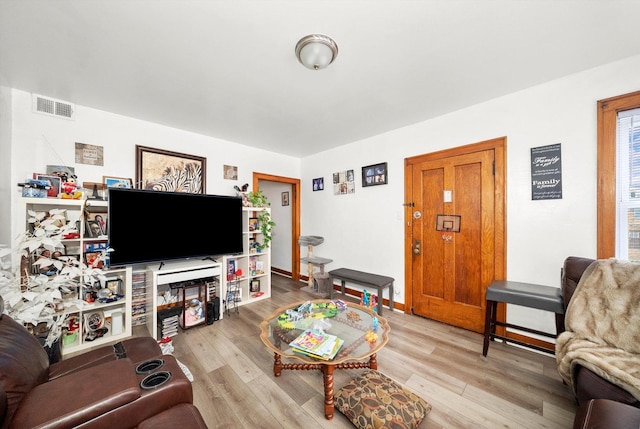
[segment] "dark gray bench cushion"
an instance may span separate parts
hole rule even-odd
[[[330,271],[329,274],[334,277],[357,283],[379,287],[383,287],[393,283],[394,279],[395,278],[350,269],[344,268],[341,268]]]
[[[561,289],[553,287],[510,281],[501,281],[495,280],[487,289],[486,297],[487,301],[494,301],[508,303],[553,312],[559,314],[563,314],[564,312]]]

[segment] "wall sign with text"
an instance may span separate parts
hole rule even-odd
[[[531,186],[532,200],[558,199],[562,199],[562,184],[561,143],[551,145],[531,148]]]

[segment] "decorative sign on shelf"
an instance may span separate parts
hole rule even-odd
[[[562,175],[561,152],[561,143],[556,144],[531,148],[531,186],[532,200],[562,199]]]

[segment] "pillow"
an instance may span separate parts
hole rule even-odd
[[[384,427],[397,429],[406,428],[417,428],[431,409],[431,405],[411,391],[378,371],[368,370],[349,382],[334,394],[335,407],[341,412],[358,428],[369,429]]]

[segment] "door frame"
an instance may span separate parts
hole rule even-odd
[[[253,173],[253,190],[258,192],[259,186],[259,180],[283,183],[292,185],[292,194],[290,198],[290,203],[292,211],[291,234],[292,238],[291,247],[292,262],[291,267],[291,274],[292,280],[297,281],[300,279],[300,248],[298,243],[298,239],[300,235],[300,179],[291,178],[256,172]]]
[[[501,280],[506,280],[506,149],[507,137],[501,137],[480,142],[416,156],[405,159],[405,167],[404,171],[405,181],[405,305],[405,313],[413,314],[413,282],[412,261],[413,257],[412,216],[412,197],[413,193],[411,169],[416,165],[426,161],[463,155],[470,153],[488,150],[495,150],[494,173],[495,186],[494,191],[495,235],[494,252],[494,279]],[[506,306],[499,305],[497,319],[504,321],[506,317]]]

